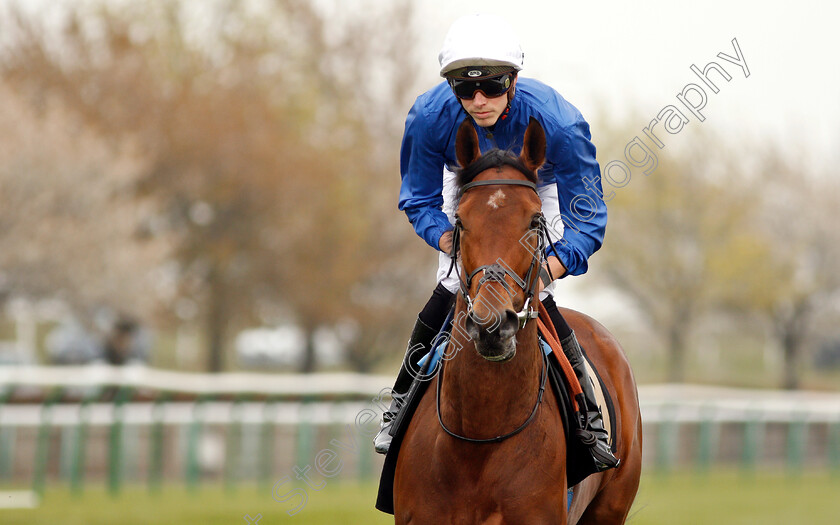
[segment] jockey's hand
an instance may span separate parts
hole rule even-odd
[[[442,252],[449,254],[453,251],[452,250],[453,230],[448,231],[444,232],[439,241],[439,247]]]
[[[543,268],[550,270],[550,274],[555,280],[565,275],[567,270],[560,260],[555,256],[549,256],[546,263],[543,264]],[[541,278],[538,279],[537,293],[541,292],[545,286]]]

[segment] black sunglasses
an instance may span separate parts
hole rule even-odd
[[[473,99],[476,92],[481,91],[487,98],[494,98],[505,94],[510,88],[513,82],[514,74],[509,72],[497,76],[480,79],[461,79],[449,78],[448,82],[454,94],[460,99]]]

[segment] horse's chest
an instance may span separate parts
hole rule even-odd
[[[434,494],[434,516],[429,516],[429,523],[515,525],[539,523],[559,523],[558,512],[562,513],[563,507],[561,495],[565,493],[565,474],[559,459],[541,457],[542,465],[533,463],[533,457],[522,453],[521,447],[516,452],[512,451],[483,457],[464,449],[459,452],[449,451],[434,458],[423,476],[428,476],[423,484],[427,487],[434,486],[434,490],[425,492]],[[415,523],[428,523],[423,520]]]
[[[563,499],[547,494],[541,494],[539,498],[532,501],[522,494],[512,494],[502,499],[493,497],[469,495],[461,493],[440,495],[413,509],[411,519],[400,523],[410,523],[416,525],[438,525],[444,523],[450,525],[519,525],[556,524],[565,523],[566,517]],[[521,490],[528,490],[524,486]]]
[[[397,524],[477,524],[508,525],[565,523],[565,456],[556,439],[561,439],[562,433],[549,431],[554,416],[547,418],[548,410],[521,434],[497,444],[472,444],[454,440],[436,425],[414,425],[423,418],[435,418],[434,407],[425,398],[421,404],[401,453],[403,462],[399,477],[398,513],[403,517]]]

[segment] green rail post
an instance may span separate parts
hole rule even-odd
[[[761,414],[756,411],[751,411],[748,415],[744,424],[744,435],[742,449],[742,472],[747,475],[753,476],[758,458],[761,454],[763,443],[764,425],[760,418]]]
[[[148,483],[148,488],[150,493],[156,494],[160,492],[163,475],[164,453],[164,415],[166,406],[165,404],[171,397],[170,393],[166,392],[161,392],[156,396],[152,410],[152,423],[150,429]]]
[[[83,491],[86,459],[86,448],[87,430],[91,408],[89,407],[94,396],[88,395],[83,398],[79,411],[79,419],[75,429],[72,455],[70,469],[70,483],[71,493],[76,497],[81,496]]]
[[[13,471],[13,465],[15,454],[14,450],[16,442],[16,429],[13,427],[2,427],[0,430],[0,479],[10,479]]]
[[[0,427],[0,479],[10,479],[13,469],[15,440],[16,436],[16,430],[12,427]],[[13,387],[9,386],[0,387],[0,413],[3,409],[3,406],[12,395],[13,391]]]
[[[109,451],[108,490],[112,497],[119,495],[122,483],[123,467],[123,432],[124,428],[123,419],[124,417],[125,403],[133,394],[132,388],[119,387],[116,392],[113,404],[112,415],[113,419],[109,434]]]
[[[712,406],[706,406],[701,409],[701,418],[698,430],[697,455],[697,468],[699,473],[704,474],[708,473],[714,456],[714,452],[717,448],[718,434],[718,424],[714,421],[715,415],[715,408]]]
[[[186,483],[187,487],[190,492],[195,492],[198,488],[200,480],[199,449],[203,426],[203,413],[205,409],[205,403],[212,397],[205,395],[197,397],[192,412],[193,417],[188,427],[185,473]]]
[[[345,424],[346,431],[353,434],[344,438],[348,439],[357,444],[358,452],[357,476],[360,481],[365,482],[373,479],[374,469],[374,448],[371,440],[372,436],[366,433],[368,429],[360,430],[356,425],[356,420],[354,419]],[[357,417],[360,413],[354,412],[353,417]]]
[[[236,487],[236,483],[239,477],[241,465],[242,435],[242,420],[243,402],[246,396],[238,395],[234,400],[231,409],[231,421],[226,433],[225,448],[224,483],[225,489],[229,492],[233,492]]]
[[[70,479],[70,475],[74,442],[76,425],[61,425],[59,428],[59,480],[65,481]]]
[[[275,426],[277,407],[277,401],[270,399],[265,402],[263,409],[263,418],[260,436],[260,460],[258,466],[259,485],[264,488],[272,485],[273,468],[275,459]]]
[[[675,420],[676,416],[676,407],[669,405],[663,405],[661,411],[661,418],[658,425],[657,434],[655,459],[656,471],[661,474],[670,472],[674,455],[674,450],[678,428]]]
[[[33,477],[33,490],[38,496],[42,496],[44,492],[49,455],[49,440],[51,429],[53,406],[61,397],[63,394],[62,388],[56,388],[49,393],[42,406],[41,413],[41,422],[39,426],[36,444]]]
[[[373,478],[373,459],[374,449],[372,443],[367,439],[362,436],[358,436],[359,442],[359,457],[358,476],[361,481],[367,481]]]
[[[140,463],[140,455],[138,452],[140,445],[140,436],[141,426],[136,423],[123,422],[123,436],[121,448],[122,452],[122,480],[121,485],[125,487],[125,483],[136,484],[139,479]]]
[[[315,436],[314,428],[311,419],[313,410],[311,397],[303,399],[299,409],[299,419],[296,449],[296,463],[300,468],[312,462],[312,447]]]
[[[830,469],[833,478],[840,478],[840,420],[830,424],[828,443],[828,457]]]
[[[330,401],[329,410],[329,422],[327,425],[325,440],[328,445],[333,448],[331,444],[334,441],[341,441],[342,423],[341,417],[343,412],[342,403],[334,399]],[[344,451],[338,450],[338,454],[341,455]],[[346,463],[346,461],[342,461],[342,463]]]
[[[788,475],[795,477],[800,475],[803,467],[805,447],[807,440],[808,430],[807,415],[803,413],[797,413],[794,419],[788,424],[787,445],[787,465]]]

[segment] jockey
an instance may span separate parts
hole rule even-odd
[[[448,32],[439,56],[440,74],[445,80],[417,98],[407,117],[401,149],[401,186],[398,208],[406,213],[417,234],[440,253],[436,289],[419,315],[408,344],[408,349],[392,391],[393,401],[384,413],[380,431],[374,439],[376,452],[386,454],[392,438],[389,431],[413,380],[411,371],[418,359],[427,353],[445,320],[460,284],[455,272],[449,273],[457,193],[455,174],[457,167],[454,145],[457,128],[464,118],[471,117],[477,128],[481,151],[498,148],[519,153],[530,117],[536,118],[545,130],[547,139],[546,162],[539,172],[538,192],[546,221],[558,241],[546,250],[548,269],[555,278],[586,273],[588,259],[602,244],[607,217],[600,180],[600,172],[587,123],[576,108],[550,87],[533,79],[517,77],[523,66],[523,52],[510,26],[501,18],[490,15],[471,15],[456,20]],[[584,364],[584,358],[575,335],[561,315],[553,299],[554,282],[541,291],[540,296],[554,323],[564,352],[575,370],[584,392],[587,440],[598,470],[605,470],[619,464],[610,449],[608,438]]]

